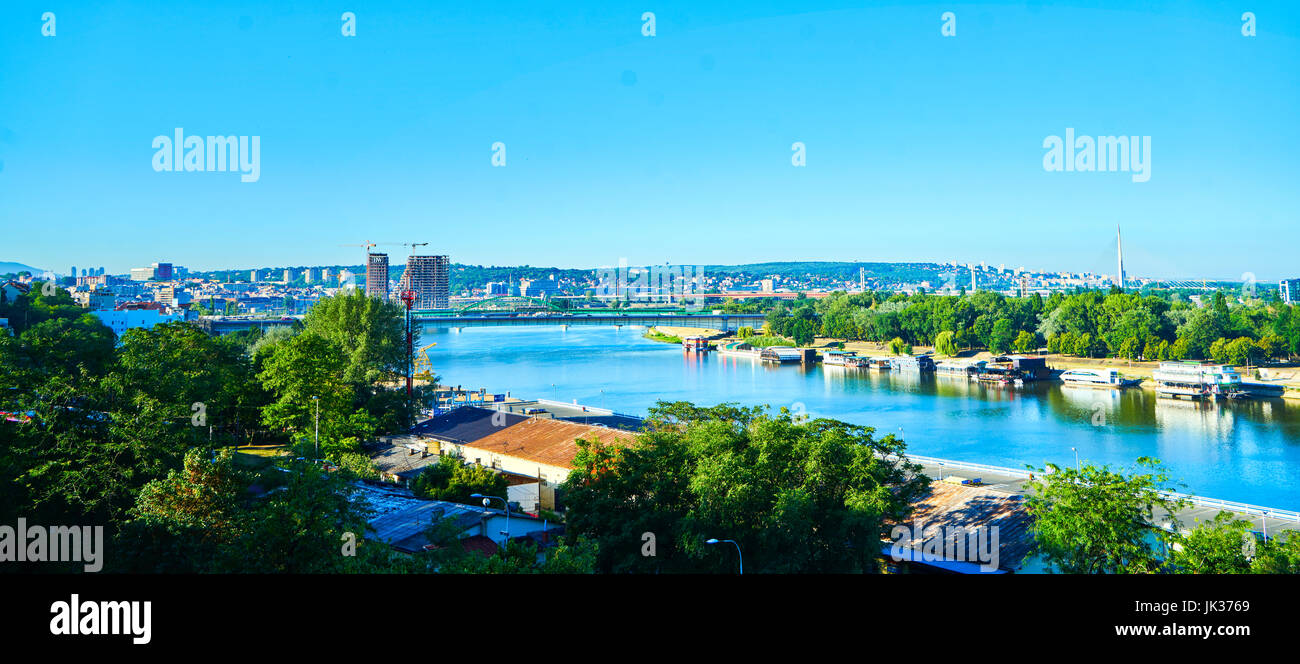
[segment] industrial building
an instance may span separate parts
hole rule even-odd
[[[410,290],[415,292],[416,298],[413,306],[417,309],[446,309],[449,305],[449,257],[444,255],[436,256],[412,256],[408,257],[405,270],[400,283],[400,290],[405,291]]]
[[[388,300],[388,255],[384,253],[369,253],[366,268],[366,278],[365,287],[367,296]]]
[[[1279,285],[1281,298],[1287,305],[1295,305],[1300,304],[1300,279],[1282,280]]]

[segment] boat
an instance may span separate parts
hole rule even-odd
[[[780,346],[770,346],[762,350],[760,354],[760,360],[764,362],[781,363],[790,363],[801,362],[803,359],[803,351],[796,348]]]
[[[968,379],[978,373],[988,362],[981,360],[971,361],[951,360],[935,361],[935,370],[938,375],[943,375],[959,377]]]
[[[890,357],[872,357],[868,359],[868,368],[879,371],[888,371],[892,369],[892,362]]]
[[[1141,379],[1127,379],[1122,377],[1116,368],[1101,368],[1093,369],[1084,368],[1067,370],[1059,376],[1066,385],[1107,389],[1119,389],[1136,386],[1141,383]]]
[[[933,371],[935,368],[935,364],[932,358],[927,355],[922,355],[918,356],[902,356],[891,359],[891,366],[894,370],[901,371],[912,371],[916,372]]]
[[[826,351],[823,355],[823,364],[831,366],[843,366],[849,368],[867,368],[869,364],[868,358],[857,357],[853,351]]]
[[[691,353],[702,354],[707,353],[709,349],[708,340],[701,336],[691,336],[683,339],[682,344],[686,353]]]
[[[1026,375],[1020,370],[1015,368],[1008,363],[988,363],[973,375],[978,382],[1007,386],[1011,385],[1020,386],[1026,382]]]
[[[1241,378],[1234,366],[1204,363],[1195,361],[1162,362],[1157,370],[1153,372],[1158,397],[1203,399],[1250,398],[1250,393],[1243,389]]]

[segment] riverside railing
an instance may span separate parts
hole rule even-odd
[[[1160,491],[1161,496],[1177,500],[1186,500],[1194,506],[1208,508],[1216,508],[1242,514],[1281,519],[1300,523],[1300,512],[1199,496],[1169,491]],[[970,462],[966,462],[915,455],[907,455],[908,460],[918,463],[942,467],[997,473],[1027,479],[1032,475],[1031,471]]]

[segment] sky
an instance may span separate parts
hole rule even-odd
[[[65,272],[69,266],[105,266],[111,274],[163,260],[195,270],[362,263],[364,242],[378,242],[400,264],[411,241],[463,264],[592,267],[618,264],[728,264],[783,260],[956,261],[1041,269],[1114,273],[1115,227],[1123,226],[1126,269],[1132,276],[1276,279],[1300,276],[1300,128],[1300,2],[1148,2],[668,2],[664,0],[458,3],[409,0],[314,2],[6,0],[0,12],[0,259]],[[1076,135],[1150,137],[1148,181],[1135,183],[1130,172],[1047,171],[1045,140]],[[245,136],[259,139],[258,178],[246,183],[239,172],[157,170],[156,136],[172,137],[178,127],[188,136]],[[1255,36],[1242,36],[1246,10],[1253,12]],[[343,12],[352,12],[355,36],[344,36]]]

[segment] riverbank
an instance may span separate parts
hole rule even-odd
[[[1143,455],[1162,459],[1174,477],[1199,495],[1293,509],[1300,481],[1300,402],[1280,399],[1222,402],[1213,408],[1196,407],[1186,401],[1158,399],[1153,391],[1134,389],[1094,395],[1046,381],[1017,390],[981,388],[951,380],[927,380],[899,372],[824,370],[818,365],[777,365],[721,353],[685,354],[680,347],[644,339],[645,327],[538,327],[534,328],[489,327],[442,331],[425,341],[438,341],[434,364],[443,384],[510,389],[512,396],[544,396],[558,402],[596,404],[618,412],[644,415],[659,400],[688,401],[705,406],[728,402],[745,406],[768,405],[878,428],[883,434],[905,428],[909,451],[940,458],[1011,468],[1073,463],[1075,447],[1082,461],[1122,468]],[[1097,426],[1098,402],[1104,403],[1105,426]],[[889,355],[878,345],[869,355]]]
[[[1044,358],[1050,368],[1057,370],[1108,368],[1118,369],[1125,378],[1142,378],[1141,389],[1154,391],[1155,385],[1153,374],[1159,367],[1160,361],[1136,361],[1119,358],[1087,358],[1057,354],[1043,354],[1031,353],[1030,355]],[[1283,365],[1255,369],[1250,374],[1242,373],[1245,380],[1284,387],[1283,399],[1300,400],[1300,365]],[[809,347],[822,351],[838,349],[842,343],[843,350],[866,356],[894,356],[887,344],[864,341],[852,341],[817,336]],[[967,360],[992,360],[994,355],[987,351],[971,351],[959,352],[955,358]],[[934,347],[918,345],[912,347],[912,354],[934,353]],[[733,335],[722,339],[719,343],[741,341]],[[935,354],[936,359],[945,359],[949,356]]]
[[[687,337],[697,336],[712,340],[726,335],[718,329],[690,327],[666,326],[653,326],[648,328],[644,336],[648,339],[659,342],[680,344]]]

